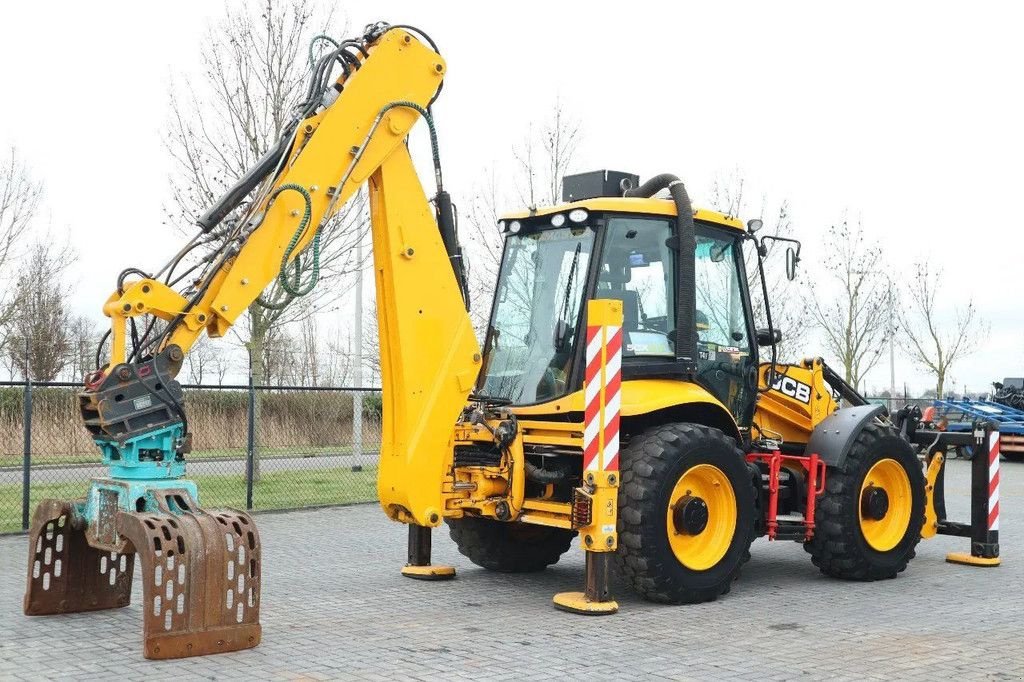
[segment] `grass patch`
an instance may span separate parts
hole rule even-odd
[[[376,467],[367,467],[358,472],[345,467],[317,470],[268,472],[262,475],[261,482],[254,484],[253,501],[255,510],[300,508],[306,506],[368,502],[377,499],[376,484]],[[207,509],[222,507],[245,508],[246,488],[244,475],[227,475],[223,476],[200,476],[192,478],[199,486],[200,504]],[[21,531],[21,484],[0,485],[0,532]],[[43,483],[32,485],[30,492],[30,508],[33,512],[40,501],[47,498],[66,499],[78,499],[85,496],[89,484],[81,482]]]

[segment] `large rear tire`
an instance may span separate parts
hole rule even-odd
[[[460,519],[447,519],[450,536],[462,554],[475,564],[491,571],[510,573],[521,573],[541,571],[550,565],[557,563],[562,555],[568,550],[575,533],[569,530],[519,523],[507,523],[490,519],[466,516]]]
[[[619,492],[617,564],[623,576],[641,596],[650,601],[679,604],[710,601],[729,591],[748,555],[753,536],[754,488],[741,451],[733,440],[719,430],[695,424],[674,423],[655,427],[633,437],[621,454],[621,481]]]
[[[843,579],[869,581],[894,577],[907,567],[921,538],[925,505],[925,481],[921,466],[911,446],[892,427],[870,423],[859,433],[842,466],[827,469],[826,491],[818,501],[815,517],[815,535],[805,546],[816,566],[827,575]]]

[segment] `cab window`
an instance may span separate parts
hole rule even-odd
[[[623,353],[625,357],[648,356],[674,357],[674,343],[670,333],[675,327],[675,314],[674,253],[666,244],[673,232],[668,220],[622,217],[609,219],[605,244],[595,297],[601,299],[617,299],[623,302]]]

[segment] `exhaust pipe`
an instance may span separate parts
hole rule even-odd
[[[695,314],[696,308],[695,260],[696,240],[692,206],[683,182],[674,174],[659,174],[649,179],[638,187],[634,188],[623,186],[623,197],[650,197],[663,189],[668,189],[677,209],[676,232],[669,245],[677,251],[677,277],[675,349],[676,359],[685,378],[691,380],[697,373],[697,338]]]

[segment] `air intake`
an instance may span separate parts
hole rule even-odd
[[[562,183],[562,201],[571,202],[600,197],[621,197],[625,189],[638,186],[639,176],[635,174],[608,170],[603,170],[564,176]],[[627,182],[629,187],[623,186],[623,182]]]

